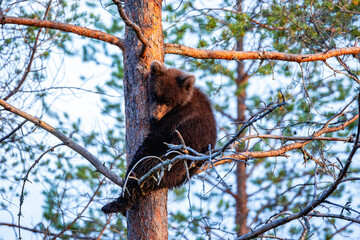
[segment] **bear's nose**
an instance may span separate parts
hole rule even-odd
[[[162,119],[172,108],[172,107],[165,104],[161,104],[153,103],[150,107],[150,115],[152,119],[153,117],[155,121],[158,121]]]

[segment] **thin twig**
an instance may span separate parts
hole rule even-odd
[[[52,147],[40,155],[39,158],[37,158],[33,164],[29,169],[23,178],[23,183],[21,192],[20,197],[19,211],[18,214],[18,226],[21,226],[22,208],[23,203],[24,201],[24,197],[25,185],[27,181],[29,181],[28,177],[32,169],[36,166],[43,156],[52,151],[54,151],[55,148],[65,145],[63,142]],[[20,227],[18,228],[19,234],[19,239],[23,239],[21,237],[21,229]]]
[[[24,125],[28,120],[25,120],[20,124],[12,131],[8,134],[2,138],[0,139],[0,143],[4,141],[6,139],[10,137]]]

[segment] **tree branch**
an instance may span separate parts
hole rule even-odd
[[[100,40],[117,46],[124,52],[124,43],[123,39],[116,37],[113,35],[109,34],[96,30],[69,24],[52,21],[26,18],[2,16],[0,14],[0,24],[13,24],[46,28],[55,29],[67,32],[74,33],[78,35],[86,37]]]
[[[97,170],[113,182],[119,186],[123,186],[123,180],[117,175],[104,166],[98,159],[84,148],[62,133],[40,119],[37,118],[16,108],[9,104],[4,101],[5,100],[0,99],[0,105],[4,107],[4,109],[30,121],[53,135],[64,143],[69,147],[89,161]]]
[[[355,46],[346,48],[334,49],[323,53],[307,54],[291,54],[279,52],[263,51],[239,51],[215,50],[197,49],[178,44],[165,43],[165,54],[173,54],[191,57],[201,59],[215,59],[238,60],[265,60],[269,59],[282,61],[295,62],[301,62],[324,61],[329,58],[344,55],[360,54],[360,47]],[[13,24],[49,28],[74,33],[78,35],[100,40],[117,46],[124,52],[124,40],[113,35],[96,30],[69,24],[46,20],[33,19],[16,17],[0,16],[0,24]],[[139,36],[139,40],[143,42]]]
[[[349,142],[353,142],[352,136],[351,136],[347,138],[327,137],[323,137],[303,136],[288,136],[264,134],[255,134],[251,135],[240,138],[239,139],[240,142],[244,142],[244,141],[256,138],[271,139],[276,139],[284,141],[297,141],[302,140],[302,141],[306,140],[310,140],[315,141],[315,140],[320,141],[330,141]]]
[[[214,59],[237,60],[248,60],[252,59],[257,60],[269,60],[267,59],[275,60],[293,62],[305,62],[324,61],[329,58],[342,55],[360,54],[360,47],[355,46],[346,48],[334,49],[323,53],[307,54],[293,54],[277,52],[265,51],[239,51],[217,50],[196,49],[178,44],[165,43],[165,54],[173,54],[191,57],[199,59]]]

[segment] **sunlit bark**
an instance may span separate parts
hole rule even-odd
[[[133,1],[128,1],[125,9],[125,13],[132,18],[133,23],[139,26],[144,37],[148,42],[149,45],[143,57],[143,44],[139,39],[134,29],[130,26],[126,26],[125,40],[124,67],[125,65],[124,79],[126,126],[127,157],[129,162],[145,136],[149,126],[148,102],[147,79],[148,67],[153,60],[158,60],[163,61],[164,58],[161,10],[162,1],[158,0],[144,1],[137,0]],[[128,212],[127,216],[128,226],[128,239],[167,239],[168,232],[167,229],[167,190],[164,189],[153,192]]]

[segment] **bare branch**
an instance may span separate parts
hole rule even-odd
[[[286,102],[284,99],[284,101],[279,103],[275,105],[272,103],[267,106],[258,113],[253,116],[244,124],[242,126],[238,132],[226,143],[224,145],[221,149],[220,152],[222,152],[226,150],[232,143],[234,143],[245,129],[250,126],[257,121],[263,118],[267,115],[269,114],[277,108],[288,104]]]
[[[107,228],[107,227],[109,224],[113,214],[112,212],[108,217],[106,223],[105,222],[104,226],[99,235],[96,239],[96,240],[100,240],[104,232]]]
[[[117,175],[104,166],[96,157],[71,139],[62,133],[40,119],[37,118],[16,108],[9,104],[4,101],[5,100],[0,99],[0,105],[4,107],[4,109],[17,115],[23,118],[28,120],[55,136],[69,147],[89,161],[97,170],[109,179],[119,186],[123,186],[123,180]]]
[[[326,203],[336,206],[340,208],[342,208],[342,210],[341,215],[343,211],[343,210],[347,210],[349,212],[353,211],[354,212],[360,215],[360,212],[350,207],[350,202],[348,202],[344,205],[337,204],[326,200],[326,201],[323,202]]]

